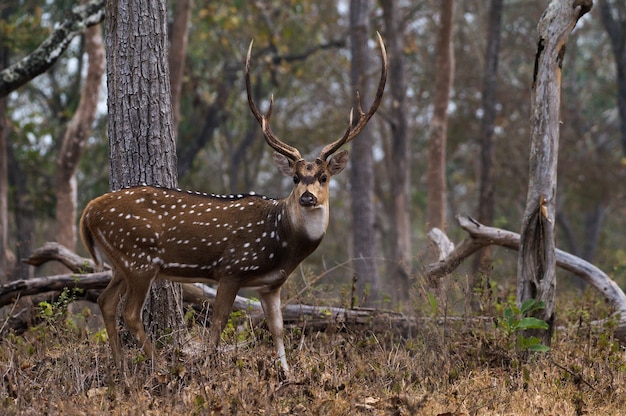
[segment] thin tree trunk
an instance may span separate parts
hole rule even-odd
[[[71,120],[65,133],[57,160],[56,183],[56,241],[73,250],[75,249],[77,238],[77,229],[76,225],[77,205],[76,173],[83,152],[83,148],[95,119],[99,97],[100,88],[105,67],[104,56],[104,48],[102,40],[101,25],[86,28],[84,36],[86,53],[88,57],[88,68],[77,109]]]
[[[143,183],[168,187],[177,187],[175,136],[172,113],[169,69],[168,63],[167,16],[167,2],[163,0],[106,0],[106,38],[109,123],[111,188],[114,190]],[[155,281],[145,304],[143,316],[144,323],[154,342],[166,334],[177,346],[185,333],[182,311],[182,294],[180,285],[165,281]]]
[[[392,111],[390,115],[391,137],[391,154],[387,156],[391,158],[389,175],[391,184],[392,213],[391,254],[393,262],[393,267],[389,276],[392,290],[392,296],[397,297],[399,301],[404,302],[408,300],[410,285],[409,277],[412,269],[411,227],[410,214],[410,191],[409,187],[410,167],[410,146],[407,128],[406,103],[406,93],[407,89],[405,73],[404,46],[404,34],[400,24],[401,18],[396,0],[385,0],[381,2],[386,31],[386,45],[390,57],[389,64],[389,85],[392,98]]]
[[[375,233],[373,156],[372,152],[373,138],[367,127],[353,143],[352,148],[352,163],[350,172],[351,190],[351,200],[353,228],[353,261],[356,279],[356,296],[360,297],[366,294],[363,304],[372,305],[380,298],[380,286],[375,251]],[[367,81],[366,74],[369,67],[367,63],[368,49],[368,20],[369,0],[351,0],[350,7],[351,77],[352,91],[358,91],[363,99],[367,99]]]
[[[21,261],[29,257],[33,249],[33,238],[35,230],[35,202],[28,188],[27,175],[23,170],[11,146],[7,144],[6,148],[9,184],[13,187],[14,209],[16,232],[15,266],[13,270],[12,279],[25,279],[34,277],[34,270]]]
[[[561,71],[565,50],[565,44],[578,19],[591,9],[592,0],[552,0],[538,23],[538,38],[531,98],[531,137],[529,183],[526,206],[523,218],[518,263],[518,277],[517,300],[520,305],[525,301],[531,299],[545,302],[545,308],[535,312],[534,316],[548,323],[549,330],[531,330],[526,334],[539,337],[545,345],[550,345],[555,321],[556,264],[555,251],[555,230],[557,167],[559,136],[559,118]]]
[[[8,282],[11,273],[9,261],[8,230],[8,170],[7,147],[7,133],[6,104],[6,97],[0,97],[0,284]],[[4,46],[2,37],[0,37],[0,67],[6,68],[8,61],[8,53]],[[7,11],[0,11],[1,16]]]
[[[620,124],[621,142],[624,156],[626,156],[626,4],[620,0],[615,1],[611,3],[607,0],[601,0],[599,3],[601,18],[603,24],[609,36],[614,54],[617,77],[617,96],[618,112],[620,120]]]
[[[174,131],[177,131],[180,118],[180,99],[184,75],[185,62],[188,40],[188,28],[193,0],[176,0],[176,9],[172,26],[171,41],[171,47],[169,53],[170,83],[171,85],[173,119]]]
[[[428,144],[428,162],[427,175],[428,193],[427,220],[429,227],[437,227],[445,230],[446,212],[446,198],[447,190],[445,170],[446,164],[446,154],[448,111],[449,98],[454,76],[454,53],[452,45],[452,38],[453,20],[455,4],[454,0],[441,1],[439,29],[437,36],[433,101],[434,108]]]
[[[483,112],[480,130],[479,197],[478,220],[485,224],[492,224],[494,220],[495,204],[495,184],[493,171],[494,151],[494,125],[496,113],[496,100],[498,59],[500,46],[503,0],[491,0],[489,10],[489,16],[487,24],[487,44],[485,54],[485,65],[482,95],[482,108]],[[491,252],[490,247],[485,247],[474,257],[473,272],[473,288],[480,287],[485,290],[489,285],[482,285],[483,277],[488,276],[491,265]]]

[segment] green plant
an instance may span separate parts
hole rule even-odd
[[[523,331],[534,329],[548,330],[549,326],[545,321],[528,315],[535,311],[540,310],[545,308],[545,302],[532,299],[527,300],[519,307],[513,303],[505,308],[503,311],[502,319],[498,319],[498,326],[509,339],[515,338],[515,346],[519,351],[548,352],[550,348],[542,344],[538,338],[533,336],[527,337],[523,335]]]
[[[64,288],[64,289],[56,300],[52,303],[44,301],[38,303],[39,308],[38,315],[49,324],[54,324],[66,316],[68,305],[76,299],[77,295],[81,293],[82,289],[74,289]]]

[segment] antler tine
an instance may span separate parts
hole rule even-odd
[[[245,67],[245,79],[248,102],[252,113],[259,123],[261,125],[265,139],[269,146],[279,153],[285,156],[295,162],[302,159],[299,151],[295,148],[286,144],[276,137],[272,131],[270,125],[270,119],[273,107],[273,95],[271,98],[269,108],[265,116],[259,110],[254,102],[251,89],[250,72],[250,63],[252,47],[254,42],[253,39],[250,43],[247,55]]]
[[[334,142],[324,147],[321,152],[318,158],[322,160],[326,160],[331,155],[337,151],[340,147],[354,139],[363,129],[377,110],[381,102],[386,82],[388,63],[386,49],[381,35],[377,31],[377,35],[381,52],[382,70],[374,101],[367,113],[363,113],[359,91],[356,92],[357,109],[359,116],[357,124],[352,126],[353,119],[352,115],[353,111],[350,112],[350,122],[345,134]]]

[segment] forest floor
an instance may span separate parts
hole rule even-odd
[[[287,328],[285,339],[292,373],[288,380],[283,379],[273,353],[271,338],[263,326],[250,329],[242,315],[238,314],[220,352],[211,358],[202,352],[169,353],[157,364],[144,360],[136,350],[126,350],[126,370],[119,373],[112,364],[104,330],[89,330],[79,323],[89,312],[68,314],[64,304],[42,304],[40,314],[43,318],[37,325],[20,335],[0,331],[0,413],[7,415],[67,414],[72,415],[159,415],[163,414],[208,415],[538,415],[626,415],[626,360],[623,348],[613,339],[610,324],[600,328],[589,326],[590,321],[608,315],[601,302],[582,297],[559,307],[559,329],[555,332],[550,352],[525,356],[516,351],[515,345],[518,334],[504,329],[501,319],[505,304],[493,309],[494,319],[423,319],[421,325],[410,334],[376,324],[355,326],[339,324],[329,325],[323,330],[308,330],[306,323]],[[190,323],[190,333],[201,341],[207,331],[200,324]]]

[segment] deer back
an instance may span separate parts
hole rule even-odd
[[[225,276],[235,276],[242,279],[242,286],[255,286],[269,284],[267,280],[280,279],[283,273],[288,274],[319,245],[322,236],[312,239],[306,233],[297,236],[297,227],[293,226],[286,200],[276,200],[254,194],[222,196],[145,186],[108,193],[90,202],[84,211],[81,223],[83,239],[96,260],[100,249],[114,265],[128,271],[152,270],[171,280],[184,281],[216,281]]]

